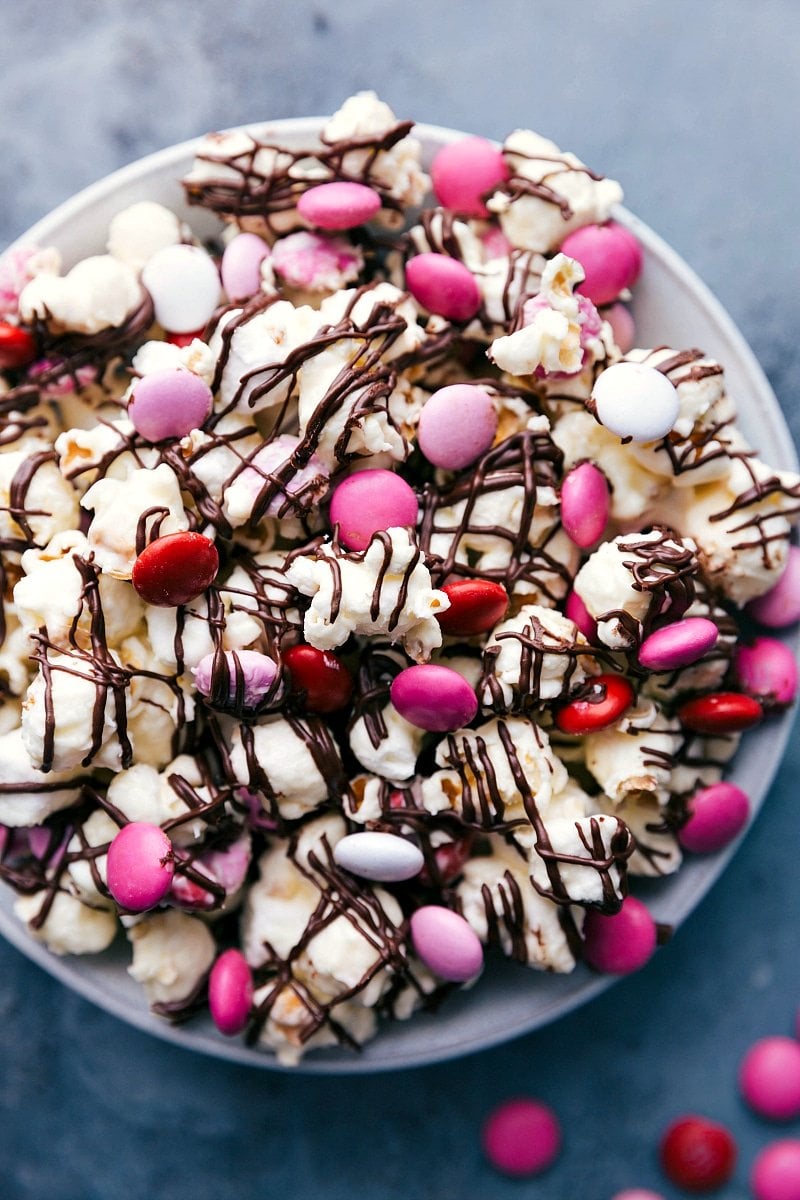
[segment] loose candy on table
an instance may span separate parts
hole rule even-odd
[[[215,1025],[225,1036],[234,1036],[242,1032],[247,1025],[253,997],[253,979],[250,967],[239,950],[231,948],[217,958],[211,970],[208,986],[209,1010]]]
[[[593,546],[601,537],[607,525],[610,509],[610,493],[607,477],[594,463],[586,461],[577,465],[566,474],[561,485],[560,508],[561,522],[565,532],[576,545],[582,548]]]
[[[236,235],[226,246],[221,260],[220,269],[222,284],[231,302],[245,301],[258,293],[261,287],[261,270],[263,262],[270,256],[269,246],[256,234],[245,232]]]
[[[555,724],[561,732],[572,735],[583,735],[592,733],[614,724],[634,701],[635,695],[631,684],[622,676],[610,674],[601,674],[590,679],[582,689],[582,695],[557,709],[554,715]]]
[[[594,385],[591,396],[597,418],[605,427],[622,438],[629,438],[636,442],[658,441],[669,433],[678,417],[680,405],[677,389],[663,373],[645,363],[621,362],[610,366],[600,373]]]
[[[412,527],[416,525],[419,510],[417,498],[411,486],[397,473],[383,469],[368,469],[353,473],[342,481],[333,491],[330,503],[330,522],[338,527],[338,536],[341,543],[351,550],[359,551],[366,549],[374,533],[381,532],[393,527]]]
[[[624,355],[635,346],[636,339],[636,331],[634,319],[630,311],[624,304],[618,302],[613,304],[601,313],[602,318],[608,322],[611,327],[614,341]]]
[[[756,699],[737,692],[719,692],[697,697],[682,704],[677,711],[677,715],[682,725],[693,732],[710,735],[740,732],[759,723],[763,715],[763,708]]]
[[[372,219],[380,211],[382,204],[381,195],[373,188],[357,182],[336,181],[319,185],[306,190],[300,197],[297,204],[297,213],[308,223],[324,230],[339,231],[354,228]]]
[[[464,579],[446,583],[441,588],[450,602],[450,608],[436,612],[436,618],[443,632],[450,636],[471,637],[490,630],[503,619],[508,608],[509,598],[506,589],[500,584],[490,580],[478,579]]]
[[[186,604],[200,595],[212,584],[219,570],[219,556],[214,541],[191,530],[164,535],[149,543],[138,556],[134,564],[131,579],[134,589],[145,602],[160,607],[171,607]]]
[[[692,617],[677,621],[663,627],[645,638],[639,649],[638,660],[641,666],[654,671],[666,671],[673,670],[692,664],[704,656],[717,642],[719,635],[718,627],[710,620],[700,617]]]
[[[776,1141],[766,1146],[755,1158],[751,1171],[750,1178],[753,1200],[800,1200],[800,1140],[793,1137]]]
[[[585,960],[596,970],[606,974],[625,975],[640,969],[652,956],[657,946],[657,932],[655,922],[648,908],[634,896],[627,896],[618,913],[611,915],[603,914],[595,910],[588,911],[583,930]]]
[[[332,652],[305,644],[293,646],[283,653],[283,662],[289,673],[293,694],[300,699],[304,707],[309,711],[322,714],[336,712],[347,706],[351,698],[354,685],[352,674],[344,663]]]
[[[478,218],[486,218],[490,215],[482,197],[509,179],[510,172],[501,149],[486,139],[476,136],[460,139],[441,148],[434,157],[430,170],[432,186],[439,203],[463,216]]]
[[[145,822],[132,822],[123,827],[110,843],[107,856],[107,882],[110,893],[121,907],[132,912],[146,911],[159,903],[170,890],[175,868],[173,848],[169,838],[159,826]]]
[[[478,709],[478,700],[475,691],[463,676],[450,668],[436,664],[424,664],[409,667],[401,671],[392,682],[390,693],[392,703],[399,714],[416,727],[433,732],[450,732],[461,728],[473,721]]]
[[[141,279],[153,302],[156,320],[166,330],[176,333],[186,333],[205,327],[221,300],[221,283],[217,266],[207,252],[199,247],[181,243],[164,247],[151,256],[143,268]]]
[[[424,855],[418,846],[406,838],[387,832],[366,830],[346,836],[335,845],[332,855],[336,864],[356,875],[377,882],[399,882],[417,877],[425,864]]]
[[[798,668],[793,650],[775,637],[756,637],[750,644],[741,644],[736,647],[733,663],[735,678],[744,691],[759,701],[765,709],[782,708],[792,703],[796,696],[798,688]]]
[[[410,931],[413,948],[420,959],[431,971],[445,981],[454,982],[467,982],[479,974],[483,966],[483,950],[480,940],[466,920],[453,910],[438,905],[423,905],[413,912],[410,919]]]
[[[227,702],[232,703],[238,698],[245,708],[256,708],[274,687],[278,671],[275,661],[263,653],[247,649],[223,652],[228,676]],[[211,697],[214,687],[214,665],[217,657],[213,652],[204,656],[193,670],[195,684],[199,692],[207,698]]]
[[[460,470],[470,465],[491,447],[497,430],[498,416],[491,396],[480,386],[462,383],[446,386],[433,393],[424,404],[419,417],[417,435],[419,448],[424,456],[435,466],[450,470]]]
[[[785,628],[800,621],[800,547],[790,545],[785,569],[774,587],[763,595],[749,602],[745,607],[745,611],[760,624],[769,628]]]
[[[732,782],[720,781],[707,787],[699,789],[688,802],[688,819],[678,832],[678,840],[683,848],[692,853],[712,853],[724,847],[738,835],[747,823],[750,810],[750,802],[746,793]]]
[[[154,442],[183,437],[202,426],[213,408],[213,395],[205,381],[190,371],[180,368],[168,368],[145,375],[135,382],[127,409],[127,414],[137,432],[148,441]]]
[[[635,1189],[627,1189],[614,1195],[611,1200],[665,1200],[662,1195],[649,1189],[633,1188]]]
[[[406,263],[406,287],[421,306],[432,313],[457,322],[466,322],[476,315],[481,305],[481,293],[475,278],[466,266],[457,260],[443,254],[428,252],[415,256]]]
[[[560,248],[563,253],[579,262],[584,269],[585,278],[576,290],[586,296],[596,305],[606,305],[617,299],[622,292],[633,286],[641,273],[643,258],[641,247],[635,235],[618,223],[611,221],[601,225],[586,225],[570,233],[564,240]]]
[[[780,1036],[770,1036],[757,1041],[744,1056],[739,1071],[739,1085],[743,1097],[750,1107],[761,1116],[778,1121],[790,1120],[800,1116],[800,1043],[791,1038]]]
[[[486,1119],[482,1133],[482,1144],[487,1160],[496,1170],[513,1177],[522,1178],[534,1176],[544,1171],[554,1163],[561,1149],[562,1137],[560,1124],[554,1111],[542,1102],[527,1098],[515,1098],[500,1104]]]
[[[688,1115],[673,1122],[666,1131],[661,1141],[660,1152],[661,1163],[666,1175],[676,1186],[695,1193],[712,1192],[722,1187],[732,1177],[737,1158],[737,1148],[734,1138],[723,1125],[698,1115]]]
[[[36,342],[32,334],[27,330],[8,321],[0,320],[0,370],[9,370],[13,371],[29,365],[35,360],[37,352]]]

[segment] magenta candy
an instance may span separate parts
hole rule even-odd
[[[583,932],[584,940],[584,953],[587,962],[598,971],[611,974],[628,974],[641,968],[650,958],[655,951],[657,939],[655,923],[647,907],[635,897],[627,896],[617,914],[608,916],[591,909],[587,914]]]
[[[370,469],[356,472],[343,480],[333,491],[330,506],[330,520],[332,525],[338,525],[339,539],[350,550],[362,550],[367,547],[374,533],[394,527],[412,527],[416,525],[418,514],[418,503],[414,491],[400,475],[384,469]]]
[[[733,783],[722,781],[696,791],[688,804],[689,818],[679,831],[678,838],[684,849],[692,853],[712,853],[724,847],[738,835],[747,823],[750,807],[748,795]]]
[[[168,368],[147,374],[135,382],[126,412],[137,432],[148,441],[157,442],[167,439],[184,437],[193,430],[201,428],[211,411],[213,404],[213,395],[207,384],[198,376],[183,368]]]
[[[251,650],[225,651],[229,679],[228,686],[228,702],[234,702],[238,690],[241,686],[243,706],[249,708],[254,708],[263,700],[273,686],[278,672],[277,664],[267,655]],[[212,690],[212,673],[215,656],[213,651],[202,658],[193,671],[196,687],[203,696],[210,697]]]
[[[572,589],[567,596],[564,610],[566,616],[570,619],[589,642],[595,642],[597,638],[597,622],[592,618],[581,597]]]
[[[461,674],[447,667],[435,664],[424,664],[406,668],[393,680],[390,691],[392,703],[399,714],[416,727],[435,732],[447,732],[462,728],[476,716],[479,701],[474,690]]]
[[[755,1158],[750,1177],[750,1184],[754,1200],[800,1200],[800,1139],[782,1139],[769,1144]]]
[[[790,1120],[800,1115],[800,1044],[791,1038],[779,1036],[762,1038],[752,1046],[742,1061],[739,1072],[739,1086],[745,1100],[751,1108],[761,1116],[778,1121]]]
[[[482,1138],[484,1153],[492,1166],[504,1174],[519,1178],[534,1176],[546,1170],[555,1160],[561,1148],[561,1131],[559,1122],[553,1110],[541,1102],[526,1098],[515,1098],[502,1103],[488,1117],[483,1127]]]
[[[413,297],[430,312],[454,321],[465,322],[475,316],[481,306],[481,294],[475,278],[464,264],[444,254],[432,253],[423,253],[409,260],[406,266],[406,284]]]
[[[782,575],[771,590],[746,605],[746,610],[749,615],[761,624],[770,628],[785,628],[800,621],[800,547],[790,546],[788,553],[787,563]]]
[[[230,300],[234,302],[244,301],[259,292],[261,287],[261,267],[264,260],[269,257],[270,251],[264,240],[255,234],[245,232],[237,235],[227,244],[222,257],[220,271],[223,285]]]
[[[382,203],[380,194],[373,188],[356,182],[336,181],[313,187],[303,193],[297,203],[298,214],[307,222],[324,230],[337,231],[353,228],[370,220],[379,212]]]
[[[743,690],[760,701],[765,708],[780,708],[792,703],[796,696],[798,688],[798,667],[792,650],[777,639],[763,636],[755,639],[750,645],[738,645],[734,658],[734,673]]]
[[[174,853],[170,840],[159,826],[145,822],[131,822],[120,830],[110,844],[107,857],[107,882],[110,893],[122,908],[132,912],[142,912],[155,906],[165,897],[170,888],[174,872]]]
[[[250,968],[240,951],[230,948],[215,961],[210,974],[208,988],[209,1009],[213,1020],[220,1032],[227,1036],[233,1036],[241,1032],[246,1027],[252,1003],[253,993],[253,980]]]
[[[588,225],[571,232],[561,245],[561,251],[581,264],[586,277],[576,290],[598,305],[608,304],[617,299],[622,291],[633,286],[642,270],[642,252],[638,241],[632,233],[622,226],[612,221],[602,225]]]
[[[719,632],[717,626],[707,618],[695,617],[677,621],[661,628],[642,641],[638,656],[640,665],[652,671],[669,671],[692,664],[701,658],[717,643]]]
[[[633,1188],[635,1189],[627,1189],[621,1192],[615,1194],[612,1200],[664,1200],[662,1195],[649,1189]]]
[[[425,457],[435,466],[450,470],[459,470],[471,464],[491,447],[498,426],[498,417],[491,396],[482,388],[469,384],[453,384],[440,389],[430,396],[421,411],[418,426],[418,444]]]
[[[414,950],[425,966],[442,979],[452,982],[466,982],[479,974],[483,965],[483,949],[479,939],[465,919],[456,912],[438,905],[426,905],[415,910],[410,919],[410,933]]]
[[[489,213],[482,199],[484,194],[493,190],[509,178],[509,169],[500,148],[482,137],[468,137],[447,145],[437,152],[431,166],[431,179],[434,192],[440,204],[468,217],[485,218]]]
[[[602,471],[593,463],[585,461],[572,468],[563,479],[561,491],[561,523],[566,533],[578,547],[587,548],[595,544],[603,534],[607,524],[610,508],[610,496],[608,482]]]
[[[603,318],[608,322],[611,327],[615,343],[624,354],[634,347],[636,335],[634,319],[629,309],[622,303],[616,302],[602,313]]]

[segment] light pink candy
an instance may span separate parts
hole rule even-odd
[[[268,477],[281,473],[282,483],[260,515],[275,516],[293,515],[292,497],[297,497],[300,509],[305,509],[322,498],[328,490],[329,468],[316,454],[311,454],[304,465],[284,471],[297,447],[301,445],[301,439],[291,434],[280,434],[269,441],[252,457],[250,464],[235,479],[236,488],[245,487],[251,492],[254,508],[262,490],[270,485]]]
[[[762,636],[755,639],[750,645],[738,645],[734,658],[735,675],[743,690],[760,701],[765,708],[784,707],[794,701],[798,687],[798,667],[792,650],[776,638]]]
[[[739,1073],[739,1086],[745,1100],[751,1108],[761,1116],[778,1121],[790,1120],[800,1115],[800,1044],[791,1038],[779,1036],[771,1036],[759,1040],[749,1049],[741,1063]]]
[[[615,1194],[612,1200],[664,1200],[662,1195],[651,1190],[647,1189],[633,1188],[635,1189],[627,1189],[621,1192]]]
[[[800,618],[800,547],[791,546],[788,553],[787,564],[779,580],[771,590],[746,605],[746,610],[749,615],[761,624],[770,628],[784,628],[796,623]]]
[[[400,715],[416,727],[435,732],[450,732],[467,725],[476,715],[478,704],[476,693],[464,677],[450,668],[436,664],[423,664],[409,667],[399,673],[392,682],[390,693],[392,703]]]
[[[655,922],[646,906],[634,897],[628,895],[617,914],[608,916],[591,909],[587,914],[583,932],[585,960],[597,970],[605,973],[624,975],[640,969],[651,957],[655,950],[657,941]]]
[[[394,527],[415,527],[418,516],[418,504],[416,496],[409,484],[396,473],[383,469],[370,469],[356,472],[342,481],[333,491],[330,506],[330,520],[332,525],[339,525],[339,540],[350,550],[362,550],[367,547],[374,533]]]
[[[245,232],[237,235],[227,244],[222,257],[220,271],[223,285],[230,300],[234,302],[244,301],[259,292],[261,285],[261,265],[271,255],[268,245],[256,234]]]
[[[313,187],[304,192],[297,203],[298,214],[307,222],[324,230],[337,231],[353,228],[371,220],[379,211],[382,203],[380,194],[373,188],[356,182],[336,181]]]
[[[152,908],[164,898],[170,889],[174,872],[174,854],[170,840],[159,826],[145,822],[132,822],[122,828],[110,844],[107,857],[107,883],[112,896],[122,908],[132,912],[140,912]]]
[[[602,225],[588,225],[571,232],[561,245],[561,251],[581,264],[586,277],[577,290],[599,306],[615,301],[622,291],[634,285],[641,271],[643,258],[639,242],[632,233],[622,226],[612,221]]]
[[[747,823],[751,804],[746,793],[733,783],[721,781],[697,791],[688,803],[689,819],[679,830],[678,837],[683,848],[692,853],[712,853],[724,847],[738,835]]]
[[[508,257],[512,248],[511,242],[499,226],[489,226],[478,235],[483,248],[483,257],[488,261],[498,258]]]
[[[624,304],[618,302],[611,305],[602,315],[611,327],[615,343],[624,354],[634,347],[636,334],[634,319],[630,311]]]
[[[565,615],[570,619],[589,642],[595,642],[597,638],[597,623],[589,612],[580,596],[572,589],[567,597],[565,604]]]
[[[483,965],[483,949],[478,937],[464,918],[452,910],[436,905],[426,905],[415,910],[410,919],[410,930],[413,947],[420,960],[435,974],[446,981],[455,982],[466,982],[479,974]]]
[[[469,384],[453,384],[440,389],[430,396],[421,411],[418,426],[418,443],[423,454],[433,465],[450,470],[459,470],[471,464],[491,447],[498,426],[498,416],[491,397],[483,388]]]
[[[217,958],[210,973],[208,988],[209,1009],[215,1025],[226,1036],[233,1036],[239,1033],[246,1027],[253,999],[253,980],[250,968],[240,951],[230,948]]]
[[[559,1121],[551,1108],[536,1100],[516,1097],[501,1104],[487,1117],[482,1134],[483,1149],[488,1160],[495,1169],[509,1176],[521,1178],[537,1175],[553,1164],[561,1148],[561,1131]]]
[[[475,316],[481,306],[481,293],[475,278],[464,264],[444,254],[432,253],[423,253],[409,260],[406,266],[406,284],[413,297],[428,311],[454,321],[465,322]]]
[[[595,464],[587,461],[577,465],[564,476],[561,491],[561,522],[565,532],[578,547],[587,548],[595,544],[603,534],[608,521],[610,506],[610,494],[607,478]]]
[[[278,672],[277,666],[273,659],[259,651],[241,650],[225,652],[229,678],[229,702],[233,702],[236,696],[238,678],[241,674],[243,691],[243,703],[245,707],[254,708],[261,702],[272,687]],[[212,688],[212,670],[215,656],[213,652],[204,656],[193,670],[195,684],[199,692],[206,697],[210,696]]]
[[[764,1148],[755,1158],[750,1177],[750,1184],[754,1200],[800,1200],[800,1140],[792,1138],[775,1141]]]
[[[482,137],[468,137],[447,145],[438,151],[431,165],[431,179],[434,191],[439,203],[461,215],[478,218],[487,217],[489,213],[481,197],[508,179],[510,172],[500,148]]]
[[[238,891],[244,882],[252,856],[250,837],[245,834],[223,849],[210,850],[192,859],[192,864],[200,874],[221,885],[230,897]],[[184,873],[176,872],[169,894],[171,902],[189,909],[212,909],[215,904],[214,895],[199,883]],[[179,862],[185,856],[185,852],[176,849],[176,858]]]
[[[361,253],[343,237],[327,237],[309,231],[298,231],[280,239],[273,245],[271,260],[275,271],[291,286],[313,290],[335,290],[345,283],[356,279],[361,265]]]
[[[642,642],[638,656],[640,665],[652,671],[667,671],[676,669],[696,662],[716,644],[719,634],[717,626],[707,618],[693,617],[671,623],[654,632]]]
[[[180,368],[167,368],[146,375],[136,381],[128,404],[127,413],[137,432],[148,441],[154,442],[183,437],[195,429],[200,429],[212,410],[214,396],[204,380],[190,371]]]

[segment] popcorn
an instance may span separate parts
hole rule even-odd
[[[88,547],[101,569],[120,579],[130,579],[132,568],[143,543],[157,531],[159,536],[187,529],[189,525],[181,498],[178,479],[165,462],[152,469],[132,469],[124,480],[105,477],[96,481],[83,496],[80,506],[93,512],[87,538]]]
[[[189,1000],[199,987],[212,964],[215,953],[215,944],[213,936],[206,925],[199,919],[174,909],[146,916],[127,931],[133,950],[133,960],[127,971],[135,980],[143,985],[149,1001],[157,1010],[159,1006],[179,1005]]]
[[[99,255],[82,260],[65,277],[43,272],[25,286],[20,296],[19,309],[21,320],[28,322],[38,319],[46,322],[53,331],[71,331],[87,334],[94,334],[110,327],[120,326],[142,301],[142,291],[135,274],[129,267],[109,255]]]

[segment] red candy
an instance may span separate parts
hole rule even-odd
[[[732,1177],[737,1157],[737,1146],[732,1136],[724,1126],[700,1116],[689,1115],[675,1121],[666,1131],[661,1144],[661,1162],[666,1175],[675,1185],[688,1191],[697,1193],[713,1191],[723,1186]]]
[[[214,580],[219,569],[219,557],[215,544],[208,538],[198,533],[188,531],[168,534],[156,539],[147,546],[137,558],[133,568],[132,581],[135,590],[146,603],[161,607],[170,607],[186,604],[204,592]]]
[[[188,346],[196,339],[203,340],[204,328],[196,331],[187,333],[171,332],[166,335],[166,341],[171,344],[179,348],[184,348]]]
[[[693,732],[710,735],[740,732],[757,724],[763,716],[762,705],[756,700],[743,694],[734,692],[720,692],[698,697],[683,704],[678,710],[677,715],[682,725]]]
[[[352,674],[336,655],[309,645],[296,645],[283,654],[283,661],[290,674],[294,693],[304,692],[305,707],[310,711],[320,713],[332,713],[345,707],[349,702],[353,689]]]
[[[36,358],[36,343],[31,333],[19,326],[6,321],[0,321],[0,370],[14,370],[27,366]]]
[[[614,724],[634,701],[634,690],[625,677],[609,674],[603,674],[592,678],[588,685],[589,691],[587,696],[573,700],[555,712],[555,724],[560,731],[567,734],[580,735],[592,733]]]
[[[505,615],[508,605],[508,594],[503,586],[490,580],[468,579],[446,584],[441,588],[450,599],[450,608],[436,615],[443,633],[452,636],[474,636],[491,630]]]

